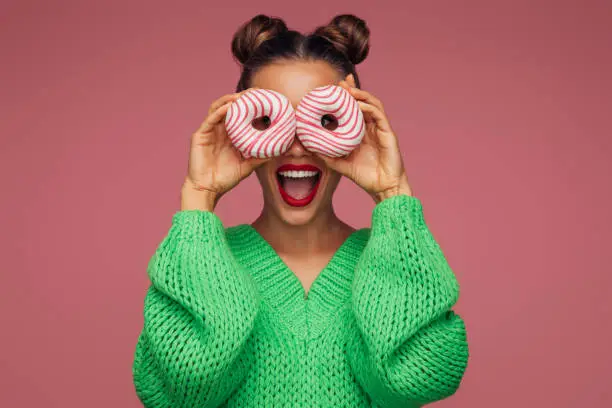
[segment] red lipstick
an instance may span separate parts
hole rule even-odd
[[[301,164],[303,165],[289,164],[284,164],[278,167],[276,173],[277,182],[280,194],[284,201],[291,206],[296,207],[303,207],[312,202],[317,192],[322,174],[321,169],[311,164]],[[283,187],[283,182],[281,182],[282,177],[279,173],[284,171],[312,171],[317,172],[316,178],[312,187],[307,196],[299,199],[291,196],[287,192]]]

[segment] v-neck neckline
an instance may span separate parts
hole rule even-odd
[[[298,277],[262,235],[250,224],[241,224],[228,229],[228,236],[232,250],[237,258],[249,271],[258,285],[261,294],[272,313],[278,314],[285,322],[294,334],[303,339],[310,339],[319,335],[329,323],[335,312],[349,300],[355,265],[369,237],[369,228],[355,229],[337,249],[328,262],[317,275],[307,291]]]
[[[308,296],[318,284],[319,278],[332,268],[337,261],[337,258],[344,256],[347,249],[351,244],[356,234],[360,230],[355,230],[348,235],[334,253],[330,259],[320,271],[312,282],[308,291],[304,287],[298,276],[287,264],[271,245],[252,225],[246,224],[247,228],[251,230],[251,236],[257,241],[259,248],[276,259],[277,263],[282,264],[282,268],[287,272],[291,279],[297,283],[301,289],[301,294],[304,301],[308,301]]]

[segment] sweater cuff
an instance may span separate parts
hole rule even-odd
[[[372,228],[373,232],[388,233],[386,232],[401,230],[403,226],[409,225],[417,228],[421,228],[425,226],[424,216],[421,201],[416,197],[403,194],[399,194],[385,199],[377,204],[374,209],[372,215]]]
[[[199,210],[183,210],[175,213],[172,218],[172,228],[177,236],[182,240],[187,241],[192,241],[196,240],[203,241],[209,241],[217,237],[224,237],[224,227],[219,217],[214,212]]]

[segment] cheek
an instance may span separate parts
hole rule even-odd
[[[271,166],[267,164],[254,169],[254,171],[258,180],[260,184],[264,190],[268,190],[274,187],[274,185],[270,183],[273,182],[270,178]]]
[[[334,171],[330,171],[327,184],[327,188],[330,193],[333,193],[338,185],[340,181],[342,176],[338,173]]]
[[[262,167],[258,167],[260,168],[255,169],[255,173],[258,180],[261,185],[264,186],[267,184],[267,178],[265,169]]]

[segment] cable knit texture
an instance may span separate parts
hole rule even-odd
[[[424,220],[421,202],[416,197],[401,195],[382,200],[373,210],[371,228],[358,229],[347,238],[312,284],[307,295],[301,282],[257,231],[247,223],[225,228],[215,213],[197,210],[178,211],[173,216],[170,229],[148,264],[147,272],[151,282],[144,300],[144,326],[136,345],[133,366],[133,380],[138,397],[146,408],[265,407],[417,407],[450,396],[457,390],[467,365],[468,351],[464,322],[451,309],[458,299],[459,287],[456,278]]]

